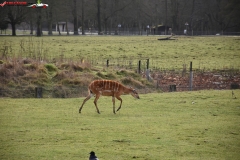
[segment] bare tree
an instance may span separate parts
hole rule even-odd
[[[100,0],[97,0],[97,12],[98,26],[98,35],[101,35],[102,34],[101,23],[101,7]]]
[[[74,21],[73,19],[74,25],[74,35],[78,35],[78,20],[77,15],[78,17],[77,12],[77,0],[73,0],[73,10],[72,15],[73,13],[73,17]]]
[[[85,23],[84,25],[85,18],[84,20],[85,16],[85,0],[82,0],[82,35],[85,35]]]
[[[19,6],[10,6],[12,7],[8,7],[7,6],[6,11],[2,16],[5,16],[4,22],[5,21],[10,24],[11,24],[12,28],[12,36],[16,36],[16,25],[21,23],[25,20],[28,10],[27,8]]]
[[[240,1],[238,0],[233,0],[225,1],[227,0],[223,1],[222,2],[222,8],[221,13],[225,18],[228,21],[224,22],[226,23],[226,25],[224,29],[232,29],[232,28],[236,31],[240,31],[240,23],[239,19],[240,15]]]
[[[36,36],[40,37],[41,35],[42,37],[42,21],[41,8],[37,13],[37,32]]]
[[[53,19],[53,14],[55,13],[56,15],[56,13],[55,9],[56,5],[55,1],[49,1],[48,4],[49,2],[49,6],[46,10],[46,15],[48,26],[48,35],[53,35],[52,31]]]

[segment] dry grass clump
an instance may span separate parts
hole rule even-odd
[[[117,79],[117,77],[114,73],[110,72],[111,73],[105,73],[105,74],[101,72],[97,72],[96,76],[97,75],[100,79],[108,79],[112,80]]]
[[[56,72],[58,69],[54,64],[50,64],[48,63],[43,66],[49,71],[47,72]]]
[[[136,88],[141,88],[145,86],[139,81],[134,79],[135,78],[127,77],[126,77],[122,79],[121,78],[121,82],[125,85],[129,85]]]
[[[58,71],[54,77],[52,79],[55,83],[60,84],[67,86],[86,86],[90,83],[93,78],[93,75],[90,73],[83,73],[79,74],[78,72],[75,72],[71,70],[60,70],[62,71]]]
[[[130,71],[124,70],[120,70],[116,72],[116,74],[121,76],[128,77],[138,78],[139,80],[140,76],[140,75],[136,73]]]
[[[55,85],[53,88],[52,93],[52,97],[59,98],[64,98],[69,97],[67,96],[71,94],[71,90],[69,90],[69,88],[62,85]]]
[[[48,82],[48,72],[46,68],[45,68],[43,64],[38,64],[38,62],[36,61],[24,59],[15,59],[11,60],[5,60],[3,64],[0,64],[0,81],[1,81],[0,85],[4,87],[8,87],[27,86],[32,84],[35,85],[43,85]]]
[[[24,97],[23,93],[28,94],[27,98],[35,95],[29,94],[28,91],[21,92],[19,91],[13,92],[12,89],[21,88],[27,88],[30,92],[34,93],[34,88],[39,86],[50,89],[48,94],[49,94],[53,97],[72,97],[72,95],[78,95],[79,91],[84,95],[87,91],[87,87],[92,80],[99,79],[106,79],[122,81],[124,84],[132,86],[136,88],[141,88],[144,86],[141,80],[141,76],[133,72],[127,71],[126,70],[118,71],[117,72],[113,70],[109,71],[99,71],[102,69],[98,69],[95,71],[91,71],[90,64],[86,62],[75,62],[71,61],[67,62],[57,62],[51,63],[47,61],[23,58],[17,59],[6,59],[1,61],[0,66],[0,89],[5,89],[4,95],[12,97]],[[12,92],[12,96],[8,95]],[[8,90],[9,92],[5,91]]]
[[[70,70],[71,70],[75,72],[77,72],[90,71],[91,66],[90,63],[85,62],[83,63],[75,62],[72,61],[63,63],[57,65],[58,68],[62,70],[67,70],[65,69]]]
[[[38,66],[35,64],[24,64],[23,67],[25,69],[31,71],[37,70]]]

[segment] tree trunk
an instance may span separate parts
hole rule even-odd
[[[15,24],[16,26],[15,22],[13,22],[11,23],[12,29],[12,36],[16,36],[16,31]]]
[[[41,21],[41,17],[42,19],[41,14],[41,10],[38,11],[37,22],[37,37],[40,37],[42,34]]]
[[[171,19],[172,17],[172,22],[173,28],[175,31],[179,29],[178,19],[179,17],[179,5],[178,0],[177,1],[171,0],[171,12],[172,16]]]
[[[57,29],[59,33],[60,36],[61,34],[58,22],[57,23]]]
[[[77,12],[77,0],[73,0],[74,4],[73,2],[74,7],[73,12],[74,16],[73,14],[74,20],[74,35],[78,35],[78,25]]]
[[[29,20],[30,18],[30,34],[33,35],[33,17],[32,19],[33,15],[32,17],[33,14],[31,9],[29,15],[30,16]]]
[[[85,12],[84,8],[86,7],[84,7],[85,1],[86,0],[82,0],[82,35],[85,35],[85,27],[84,20]]]
[[[30,21],[30,34],[33,35],[33,22],[31,18]]]
[[[49,11],[48,22],[48,35],[53,35],[52,30],[52,10]]]
[[[67,35],[69,35],[68,26],[68,22],[66,20],[66,27]]]
[[[195,0],[193,0],[192,3],[192,9],[191,13],[190,26],[190,30],[193,30],[193,19],[195,8]]]
[[[141,27],[140,14],[139,2],[137,1],[136,0],[137,5],[136,3],[137,9],[137,14],[138,28],[138,35],[141,35]]]
[[[167,18],[168,14],[167,13],[168,11],[167,0],[165,0],[165,35],[169,34],[168,33],[167,28],[167,22],[168,24]]]
[[[100,0],[97,0],[97,7],[98,13],[97,11],[98,23],[98,35],[100,35],[102,34],[101,31],[102,33],[101,28],[101,19],[100,12],[101,14],[100,9]]]

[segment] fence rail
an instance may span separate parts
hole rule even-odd
[[[139,77],[146,78],[151,81],[152,87],[146,87],[136,88],[138,92],[144,94],[154,92],[160,92],[183,91],[187,91],[191,90],[193,91],[205,89],[239,89],[240,81],[240,70],[238,69],[218,70],[209,72],[202,70],[193,70],[192,81],[191,78],[191,72],[187,70],[186,66],[181,69],[166,70],[162,69],[153,68],[151,71],[147,69],[148,64],[144,64],[141,69],[140,73],[137,68],[137,63],[131,68],[132,63],[128,63],[125,67],[139,74]],[[54,86],[46,87],[44,86],[40,87],[33,84],[31,86],[23,87],[11,87],[7,86],[7,82],[6,80],[5,85],[3,81],[0,84],[0,97],[26,98],[65,98],[84,97],[88,94],[87,91],[87,86],[82,87],[78,86],[71,87],[62,85],[58,86]],[[108,73],[119,71],[119,65],[111,66],[110,62],[108,69],[106,69]],[[103,65],[107,65],[104,62]]]
[[[155,31],[150,29],[142,28],[143,29],[135,28],[114,28],[116,29],[108,30],[104,30],[100,33],[103,35],[127,35],[129,36],[134,35],[146,36],[147,35],[170,35],[173,33],[177,35],[186,35],[186,34],[190,36],[207,35],[235,35],[239,36],[240,34],[240,32],[219,31],[213,30],[187,30],[187,32],[183,30],[179,30],[167,31],[167,33],[164,32],[166,31]],[[18,29],[17,31],[17,35],[30,35],[30,30],[22,29]],[[93,29],[95,30],[85,30],[85,34],[88,35],[98,35],[98,30]],[[5,32],[1,32],[0,35],[11,35],[11,30],[8,30],[7,34],[5,29]],[[43,35],[48,35],[48,29],[43,29],[42,32]],[[67,35],[67,32],[65,31],[60,31],[61,35]],[[57,35],[60,33],[57,31],[53,31],[53,35]],[[75,33],[72,31],[68,31],[69,35],[73,35]],[[83,34],[82,33],[80,30],[79,35]],[[36,31],[34,31],[34,34],[36,34]]]
[[[86,97],[88,93],[88,91],[86,87],[71,88],[59,88],[57,89],[53,87],[53,88],[38,87],[32,88],[27,87],[23,87],[21,88],[0,88],[0,97],[17,98],[71,98]],[[165,85],[159,85],[161,86],[151,87],[146,87],[138,88],[137,91],[139,94],[156,93],[171,92],[175,92],[190,91],[190,87],[188,86]],[[206,90],[213,89],[211,90],[232,89],[240,89],[238,84],[233,84],[224,86],[224,89],[221,85],[221,84],[217,84],[213,86],[193,86],[191,90],[191,91]]]

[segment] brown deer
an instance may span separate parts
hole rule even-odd
[[[134,97],[138,99],[139,99],[139,96],[135,89],[134,89],[131,87],[127,87],[115,81],[109,80],[96,80],[92,82],[89,84],[88,89],[89,94],[83,102],[80,108],[79,109],[79,113],[81,113],[82,108],[86,101],[90,99],[93,96],[91,95],[95,95],[95,98],[94,103],[96,107],[98,113],[100,114],[99,110],[97,106],[97,101],[101,95],[104,96],[112,96],[113,108],[113,112],[115,115],[115,97],[120,101],[120,105],[118,109],[117,110],[118,112],[121,108],[122,103],[122,99],[119,97],[123,94],[130,94]]]

